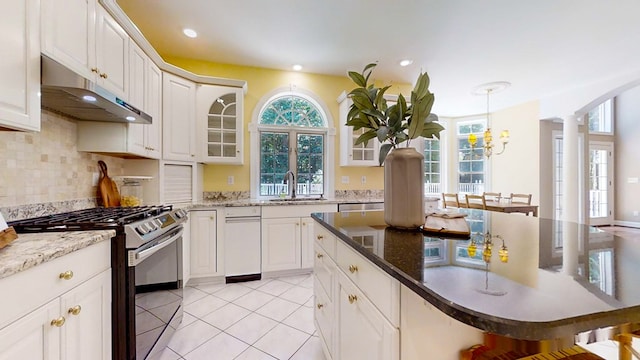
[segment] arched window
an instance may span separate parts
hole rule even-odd
[[[276,197],[282,194],[291,195],[292,191],[290,179],[292,173],[295,180],[295,195],[310,196],[321,196],[327,191],[327,142],[328,124],[326,112],[315,99],[302,93],[284,92],[279,92],[265,101],[258,114],[257,120],[258,146],[259,177],[258,197]]]

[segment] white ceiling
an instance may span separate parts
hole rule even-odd
[[[496,0],[295,0],[116,0],[161,56],[192,58],[215,62],[287,70],[297,63],[304,65],[303,72],[345,76],[348,70],[360,71],[369,62],[379,62],[373,76],[388,83],[396,82],[413,83],[421,70],[429,72],[432,90],[437,96],[433,111],[441,116],[461,116],[486,112],[486,97],[470,94],[473,88],[486,82],[507,81],[513,83],[509,89],[491,96],[491,111],[575,89],[611,77],[637,72],[640,68],[640,0],[538,0],[534,1]],[[187,39],[181,32],[183,27],[194,28],[199,34],[198,39]],[[414,59],[412,65],[402,68],[397,63],[404,58]]]

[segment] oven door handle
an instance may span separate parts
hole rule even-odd
[[[140,250],[132,250],[128,251],[128,266],[136,266],[147,258],[163,248],[169,245],[174,242],[182,236],[184,231],[184,227],[180,227],[179,231],[174,233],[176,234],[170,235],[163,239],[159,239],[153,246]]]

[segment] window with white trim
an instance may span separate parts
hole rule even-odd
[[[274,197],[286,192],[289,188],[285,181],[285,175],[290,171],[294,172],[296,195],[324,195],[326,182],[326,166],[325,161],[326,155],[327,119],[325,113],[315,100],[304,95],[284,92],[274,96],[266,102],[259,113],[257,130],[259,134],[259,187],[258,196],[263,197]]]
[[[442,193],[442,180],[441,173],[442,175],[441,143],[440,139],[429,138],[431,139],[424,139],[423,145],[424,165],[425,177],[424,191],[425,195],[432,194],[438,194]]]
[[[483,152],[484,140],[483,136],[486,126],[486,122],[483,118],[482,120],[463,121],[456,123],[457,131],[458,163],[458,193],[482,194],[484,192],[485,178],[485,158]],[[468,135],[474,133],[477,137],[477,142],[473,150],[468,140]]]
[[[590,133],[598,133],[613,134],[613,100],[609,99],[590,111],[587,115],[588,128]]]

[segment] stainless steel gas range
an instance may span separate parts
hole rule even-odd
[[[187,219],[187,212],[182,209],[175,209],[171,206],[144,206],[138,207],[93,208],[16,221],[9,223],[19,232],[75,231],[109,229],[116,230],[116,235],[112,240],[112,330],[113,358],[131,360],[151,357],[163,349],[182,319],[183,286],[182,281],[182,244],[183,224]]]

